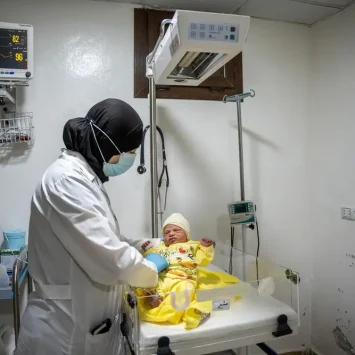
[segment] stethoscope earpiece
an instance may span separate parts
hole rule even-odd
[[[139,167],[138,165],[137,172],[142,175],[143,174],[147,171],[146,170],[145,166],[141,165]]]

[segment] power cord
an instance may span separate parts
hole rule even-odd
[[[231,242],[230,257],[229,272],[232,276],[233,270],[233,255],[234,239],[234,231],[235,231],[234,227],[231,227]]]
[[[256,217],[254,218],[256,218],[255,222],[257,235],[257,244],[256,263],[256,274],[258,285],[259,283],[259,262],[260,244],[260,238],[258,222]],[[231,247],[230,256],[229,273],[232,274],[233,272],[233,255],[234,239],[235,231],[234,227],[231,227]],[[248,227],[249,229],[254,230],[255,228],[253,224],[250,224]]]
[[[257,236],[257,245],[256,262],[256,274],[258,285],[259,283],[259,261],[260,245],[260,237],[258,223],[256,216],[255,217],[255,221]],[[248,227],[249,229],[254,230],[255,228],[253,224],[250,224]]]
[[[257,278],[259,284],[259,263],[258,258],[259,260],[260,244],[260,239],[258,223],[257,219],[256,218],[256,223],[257,239],[257,247],[256,262],[256,266]]]

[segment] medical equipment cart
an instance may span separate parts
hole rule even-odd
[[[20,326],[20,292],[26,278],[28,278],[28,294],[32,293],[33,287],[32,279],[28,272],[27,256],[28,252],[28,248],[27,246],[23,248],[13,264],[12,279],[11,286],[4,288],[0,288],[0,300],[12,300],[13,304],[14,321],[15,337],[16,346],[18,338]]]

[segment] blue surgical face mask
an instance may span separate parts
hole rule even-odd
[[[124,173],[130,169],[133,165],[136,157],[136,153],[122,153],[108,135],[97,126],[91,121],[90,123],[95,140],[103,160],[104,161],[103,166],[103,171],[106,177],[112,177],[120,175]],[[107,137],[117,150],[120,155],[119,161],[114,164],[108,163],[106,162],[96,138],[95,132],[93,126],[103,133]]]
[[[133,165],[135,161],[136,155],[135,153],[125,153],[121,154],[118,162],[114,164],[104,162],[103,169],[104,174],[108,177],[111,177],[120,175],[124,173],[130,169]]]

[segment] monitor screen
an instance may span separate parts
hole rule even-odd
[[[247,207],[247,205],[245,204],[239,204],[237,205],[233,205],[232,210],[234,214],[244,213],[248,212]]]
[[[28,68],[28,47],[27,30],[13,29],[0,28],[0,69],[27,70]]]

